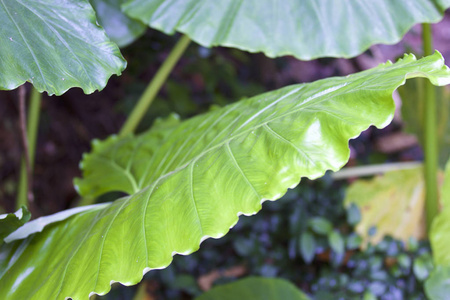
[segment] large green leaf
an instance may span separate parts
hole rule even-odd
[[[98,89],[102,89],[111,75],[115,74],[120,75],[126,64],[117,46],[109,40],[104,31],[96,22],[94,11],[87,0],[67,0],[62,2],[54,0],[27,1],[13,0],[0,0],[0,89],[13,89],[27,81],[31,82],[39,92],[47,91],[49,95],[55,94],[59,95],[72,87],[81,87],[85,93],[91,93]]]
[[[110,38],[114,42],[120,47],[124,47],[130,44],[145,32],[146,26],[139,21],[131,19],[122,12],[120,8],[121,4],[125,1],[121,0],[89,0],[96,12],[99,24],[103,27]]]
[[[252,52],[263,52],[270,57],[289,55],[302,59],[311,59],[321,57],[352,57],[362,52],[372,45],[378,43],[392,44],[397,42],[414,24],[436,22],[442,18],[443,13],[450,5],[450,0],[427,0],[405,1],[379,0],[340,1],[332,0],[286,0],[282,1],[260,0],[223,0],[219,1],[201,0],[128,0],[123,7],[125,12],[132,17],[139,19],[153,28],[172,34],[177,31],[187,34],[193,40],[206,47],[219,45],[238,48]]]
[[[249,277],[238,281],[215,287],[207,292],[196,298],[196,300],[232,300],[241,299],[264,300],[279,300],[283,299],[290,300],[308,300],[309,298],[294,285],[290,282],[284,279],[255,277]]]
[[[405,125],[406,131],[417,135],[422,146],[424,145],[424,108],[426,104],[426,97],[424,93],[424,87],[425,81],[420,78],[409,81],[403,86],[399,90],[402,100],[402,115]],[[438,138],[439,148],[439,165],[443,168],[450,156],[450,90],[446,87],[435,87],[435,96],[437,104],[437,130],[436,134]]]
[[[31,218],[31,214],[26,207],[23,207],[14,213],[4,214],[0,215],[0,244],[2,244],[5,237],[6,237],[10,234],[15,231],[24,224]]]
[[[318,178],[328,169],[337,170],[345,164],[349,156],[348,140],[355,137],[370,125],[385,126],[392,120],[394,106],[391,96],[394,90],[408,78],[426,76],[435,84],[441,85],[450,83],[450,70],[445,66],[441,55],[437,53],[417,61],[411,54],[395,64],[387,63],[376,68],[346,77],[331,78],[308,84],[295,85],[247,99],[176,124],[176,120],[161,123],[152,130],[139,136],[107,141],[108,147],[97,146],[96,152],[85,157],[83,167],[86,178],[78,182],[81,193],[93,194],[118,189],[131,194],[102,208],[84,211],[60,222],[49,225],[42,232],[34,234],[25,239],[2,245],[0,253],[0,299],[86,299],[90,293],[105,294],[110,290],[110,283],[118,281],[128,286],[140,282],[144,272],[169,266],[174,254],[189,254],[198,249],[201,241],[209,237],[220,238],[236,223],[240,214],[251,215],[260,210],[262,201],[279,199],[289,188],[297,185],[301,177]],[[110,187],[107,182],[90,175],[97,167],[106,177],[113,169],[123,177],[114,178],[119,187]]]

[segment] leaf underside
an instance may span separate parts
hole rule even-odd
[[[288,189],[297,185],[301,177],[316,178],[322,176],[327,169],[338,170],[347,162],[349,155],[348,140],[355,137],[371,125],[382,127],[388,125],[394,113],[392,92],[408,78],[420,76],[428,77],[434,84],[441,85],[450,83],[450,73],[440,53],[416,61],[413,55],[406,56],[396,64],[388,63],[373,69],[345,77],[330,78],[308,84],[294,85],[247,99],[182,122],[173,117],[159,123],[142,135],[122,138],[112,137],[105,141],[95,143],[93,152],[85,156],[82,163],[84,179],[77,180],[76,185],[81,194],[94,196],[113,190],[119,190],[131,194],[99,209],[87,210],[60,222],[48,225],[44,231],[2,246],[0,253],[0,299],[86,299],[90,293],[105,294],[110,290],[110,283],[118,281],[125,285],[135,285],[147,271],[168,266],[174,254],[190,254],[198,249],[201,241],[209,237],[220,238],[236,223],[240,214],[251,215],[260,210],[262,201],[279,199]]]
[[[110,39],[120,47],[124,47],[132,43],[144,33],[147,26],[141,22],[128,17],[121,11],[120,7],[124,0],[89,0],[95,10],[99,24],[104,28]]]
[[[60,95],[72,87],[80,87],[87,94],[103,88],[111,75],[115,74],[120,75],[126,64],[117,46],[109,40],[103,29],[96,24],[95,12],[87,0],[67,0],[63,2],[54,0],[27,1],[15,0],[0,0],[0,90],[12,90],[27,81],[32,83],[39,92],[47,91],[49,95],[55,94]]]
[[[2,244],[5,237],[6,237],[11,233],[15,231],[20,227],[26,223],[31,218],[31,214],[26,207],[23,207],[16,212],[17,213],[12,213],[0,215],[0,244]]]
[[[289,55],[305,60],[321,57],[354,57],[376,43],[391,44],[396,43],[415,24],[436,22],[441,19],[446,8],[450,7],[450,0],[427,0],[405,1],[379,0],[342,1],[328,0],[285,0],[281,1],[259,0],[223,0],[219,1],[199,0],[128,0],[122,7],[129,16],[140,20],[151,27],[172,35],[176,31],[187,34],[193,40],[206,47],[217,46],[233,47],[252,52],[263,52],[270,57]]]

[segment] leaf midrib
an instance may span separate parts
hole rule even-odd
[[[264,122],[254,126],[248,129],[236,134],[232,133],[232,137],[228,138],[193,157],[185,163],[172,171],[167,172],[166,174],[162,175],[157,178],[152,182],[142,188],[145,189],[150,186],[169,176],[182,170],[194,161],[198,160],[199,158],[216,149],[219,148],[228,143],[232,140],[237,138],[263,126],[278,119],[289,115],[295,113],[312,105],[318,104],[329,99],[325,98],[319,101],[313,102],[313,100],[328,94],[346,86],[350,83],[344,84],[337,86],[332,87],[324,91],[323,91],[305,99],[303,103],[296,109],[290,111],[278,116],[274,117]],[[238,130],[250,122],[263,112],[287,97],[299,91],[303,86],[303,85],[297,89],[290,92],[289,94],[279,98],[260,110],[246,121],[238,128],[235,130]],[[230,125],[229,124],[226,128],[216,135],[216,137],[221,135]],[[214,140],[213,140],[204,148],[207,148]],[[156,156],[157,152],[153,155]],[[328,93],[324,92],[328,91]]]

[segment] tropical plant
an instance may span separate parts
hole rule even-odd
[[[348,141],[370,126],[384,127],[390,123],[394,112],[392,93],[409,78],[426,77],[436,86],[450,84],[450,73],[439,52],[418,60],[410,54],[394,64],[390,62],[352,76],[330,78],[307,84],[294,85],[256,96],[184,121],[174,115],[158,121],[145,133],[133,135],[134,130],[175,64],[190,42],[185,35],[175,47],[146,90],[119,134],[102,141],[94,141],[92,152],[82,160],[83,178],[75,181],[80,194],[91,199],[110,191],[121,191],[128,195],[111,203],[81,207],[31,221],[20,227],[30,216],[25,212],[5,215],[0,218],[6,237],[0,251],[0,297],[6,299],[84,299],[93,294],[106,295],[113,281],[128,285],[137,284],[147,271],[167,267],[174,254],[189,254],[196,250],[205,238],[223,236],[237,221],[240,214],[250,215],[259,211],[262,201],[278,199],[289,189],[297,185],[301,177],[319,178],[328,170],[339,170],[349,158]],[[263,52],[272,57],[289,54],[304,59],[326,56],[354,56],[376,42],[395,43],[414,23],[439,21],[450,2],[422,0],[413,5],[385,0],[338,5],[325,0],[319,7],[314,0],[301,5],[290,0],[282,8],[293,18],[286,18],[260,1],[228,1],[209,3],[201,1],[151,1],[131,0],[121,6],[128,16],[167,33],[182,32],[204,46],[222,45]],[[13,89],[27,81],[32,83],[37,91],[60,95],[72,87],[81,87],[87,94],[104,87],[109,76],[120,73],[125,68],[125,62],[116,46],[96,23],[94,11],[87,1],[67,1],[62,4],[52,0],[24,4],[16,0],[3,0],[0,9],[0,34],[6,42],[0,45],[1,64],[0,89]],[[128,44],[142,32],[142,23],[124,17],[118,8],[121,1],[92,1],[100,20],[108,31],[107,5],[123,18],[122,26],[130,31],[122,36],[111,36],[122,45]],[[437,212],[437,199],[430,199],[429,223]],[[27,178],[24,174],[20,202],[27,198]],[[33,153],[26,155],[23,170],[32,168]],[[343,23],[329,16],[337,11],[346,17]],[[386,13],[386,8],[391,12],[402,11],[402,18]],[[317,33],[310,32],[311,24],[316,24]],[[338,248],[335,237],[329,241]],[[349,40],[340,38],[346,32]],[[33,136],[28,141],[33,146]]]

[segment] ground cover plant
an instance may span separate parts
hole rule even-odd
[[[262,201],[279,199],[288,189],[296,186],[302,176],[315,180],[329,170],[339,170],[349,159],[348,141],[372,125],[381,128],[389,124],[394,114],[392,93],[409,78],[424,77],[437,87],[450,83],[450,73],[439,52],[433,54],[427,41],[426,57],[419,59],[407,54],[396,63],[388,62],[375,68],[345,77],[333,77],[311,83],[293,85],[246,99],[186,120],[173,115],[158,120],[149,130],[137,135],[132,134],[169,73],[189,43],[189,37],[183,36],[155,76],[118,135],[93,143],[93,150],[82,159],[83,178],[74,181],[77,189],[87,202],[107,192],[120,191],[127,195],[113,202],[80,207],[26,223],[30,213],[23,207],[18,213],[1,215],[3,241],[0,259],[0,296],[7,299],[62,298],[85,299],[91,295],[108,293],[112,281],[130,285],[138,283],[147,271],[168,267],[174,254],[191,254],[208,237],[220,238],[237,222],[239,214],[250,215],[260,210]],[[218,3],[163,1],[130,1],[126,3],[92,1],[107,30],[107,17],[100,8],[106,3],[125,20],[123,26],[131,31],[124,34],[125,39],[111,35],[121,45],[128,44],[142,32],[143,23],[168,33],[180,30],[204,46],[222,45],[263,52],[270,56],[290,54],[303,59],[324,56],[352,56],[364,50],[372,43],[397,41],[413,23],[438,21],[450,2],[418,1],[416,5],[374,1],[340,7],[342,14],[331,26],[317,26],[317,34],[311,33],[307,24],[325,24],[334,6],[326,1],[318,8],[313,0],[302,5],[287,1],[284,7],[268,10],[256,3],[231,1]],[[118,48],[96,23],[94,11],[88,2],[73,2],[57,5],[49,0],[37,5],[4,0],[0,8],[1,36],[7,40],[0,46],[2,58],[1,89],[13,89],[29,80],[39,92],[60,95],[71,87],[80,87],[87,93],[103,87],[111,74],[119,74],[126,66]],[[427,220],[438,266],[447,267],[445,227],[448,226],[445,193],[448,180],[444,184],[444,210],[431,225],[438,212],[436,175],[437,163],[432,87],[425,85],[427,100],[425,139],[427,194]],[[28,203],[33,212],[33,201],[28,187],[33,155],[32,149],[24,157],[20,205]],[[330,231],[330,244],[340,250],[339,236]],[[281,8],[292,12],[293,18],[275,18]],[[326,29],[345,31],[353,27],[352,37],[344,37]],[[343,16],[355,16],[356,27],[349,19],[342,22]],[[429,25],[424,25],[424,39],[429,38]],[[34,138],[29,134],[29,150],[34,148]],[[271,18],[279,21],[274,26],[264,21]],[[36,126],[30,117],[30,134]],[[428,284],[433,291],[438,280]],[[402,18],[395,17],[394,12],[401,12]],[[281,35],[287,27],[290,31]]]

